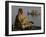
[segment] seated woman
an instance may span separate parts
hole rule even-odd
[[[32,23],[29,23],[29,22],[26,16],[24,16],[22,8],[19,8],[18,13],[15,19],[15,28],[24,30],[25,28],[33,26],[32,25]]]

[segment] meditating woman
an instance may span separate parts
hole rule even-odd
[[[28,28],[32,26],[32,23],[29,23],[29,22],[26,16],[24,16],[22,8],[19,8],[18,13],[15,19],[15,28],[18,29],[24,30],[24,29],[28,27]]]

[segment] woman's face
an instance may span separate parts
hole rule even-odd
[[[19,11],[19,14],[23,15],[21,14],[23,14],[23,10],[21,8]]]

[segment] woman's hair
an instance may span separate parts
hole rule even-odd
[[[18,13],[21,13],[22,15],[23,11],[22,8],[19,8]]]

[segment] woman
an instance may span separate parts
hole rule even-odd
[[[15,19],[15,27],[18,29],[23,29],[23,30],[27,27],[31,26],[33,24],[30,23],[29,25],[29,22],[26,16],[24,16],[22,8],[19,8],[18,13]]]

